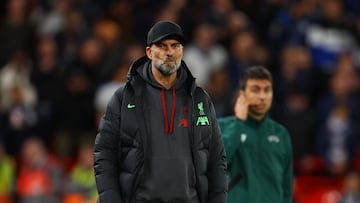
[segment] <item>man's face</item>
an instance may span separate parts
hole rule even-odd
[[[152,60],[152,66],[154,67],[160,72],[164,75],[170,75],[176,72],[179,68],[181,64],[181,60],[183,56],[183,47],[180,43],[180,42],[174,39],[166,39],[156,43],[152,44],[151,46],[146,48],[146,53],[149,59]]]
[[[244,92],[246,98],[249,103],[249,115],[253,116],[254,117],[261,117],[265,115],[271,107],[273,95],[272,85],[270,81],[266,80],[258,79],[251,79],[247,80]]]

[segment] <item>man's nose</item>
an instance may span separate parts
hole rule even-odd
[[[259,95],[260,98],[263,99],[265,98],[267,93],[265,91],[261,91]]]
[[[171,54],[172,56],[175,50],[173,47],[169,46],[167,46],[166,49],[166,54],[171,56]]]

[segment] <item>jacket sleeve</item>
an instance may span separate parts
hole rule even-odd
[[[233,116],[229,117],[223,118],[221,118],[218,120],[221,131],[222,140],[223,140],[226,152],[228,165],[231,165],[236,151],[239,147],[240,143],[240,139],[239,135],[240,129],[244,129],[244,123],[240,120]]]
[[[213,124],[212,128],[213,135],[211,136],[210,147],[210,158],[208,174],[209,186],[209,190],[208,203],[225,203],[227,198],[227,181],[226,170],[227,166],[226,159],[226,155],[223,142],[221,138],[220,130],[216,118],[215,110],[213,105],[210,101],[211,111],[211,119]]]
[[[94,163],[95,177],[97,188],[99,195],[99,203],[108,203],[112,202],[121,203],[119,180],[118,151],[120,151],[119,147],[119,143],[121,100],[121,94],[120,88],[112,97],[108,104],[105,114],[101,120],[99,126],[95,141],[94,150]]]

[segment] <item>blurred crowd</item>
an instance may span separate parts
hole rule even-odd
[[[166,0],[0,0],[0,198],[0,202],[58,202],[69,203],[94,202],[96,198],[92,167],[92,147],[98,123],[113,92],[126,81],[128,69],[134,59],[144,55],[147,31],[156,21],[166,19],[176,22],[183,27],[186,36],[184,59],[196,78],[199,85],[205,88],[213,99],[218,118],[231,114],[239,78],[243,71],[251,65],[264,65],[272,72],[274,81],[274,102],[270,115],[288,129],[292,138],[295,170],[295,178],[306,175],[319,175],[336,178],[341,177],[341,187],[337,202],[348,203],[350,198],[360,201],[360,185],[359,181],[360,157],[360,1],[354,0]]]

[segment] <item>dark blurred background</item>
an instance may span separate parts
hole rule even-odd
[[[125,82],[128,69],[133,60],[144,55],[147,31],[157,20],[173,20],[182,26],[186,36],[184,59],[197,79],[198,84],[208,91],[214,102],[218,118],[232,114],[233,102],[240,76],[245,69],[253,65],[264,65],[272,72],[274,79],[274,101],[270,115],[285,126],[290,132],[293,144],[294,172],[294,203],[349,203],[360,202],[360,79],[360,2],[356,0],[151,0],[2,0],[0,6],[0,201],[5,203],[18,202],[49,202],[76,203],[95,202],[97,197],[92,166],[92,148],[98,123],[113,92]]]

